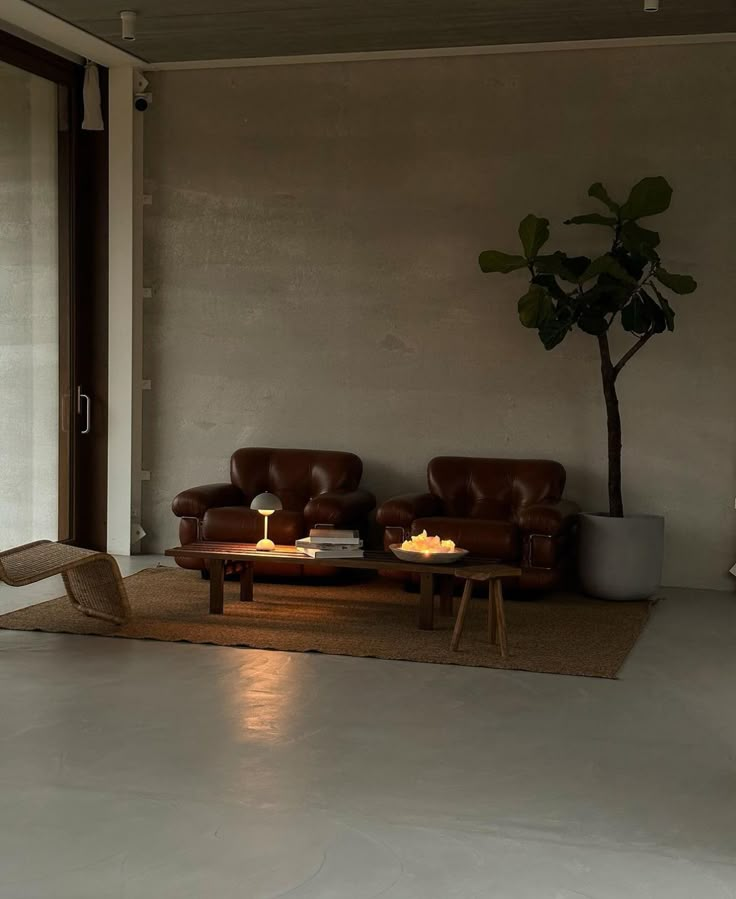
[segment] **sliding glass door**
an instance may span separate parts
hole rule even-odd
[[[82,91],[84,67],[0,30],[0,549],[39,539],[58,539],[95,549],[106,548],[107,426],[107,236],[108,151],[106,131],[82,130]],[[99,71],[105,117],[107,72]]]
[[[68,539],[70,535],[71,391],[70,354],[70,320],[65,283],[67,266],[61,257],[64,250],[60,224],[60,100],[64,102],[64,86],[0,61],[0,421],[0,549],[39,539]]]

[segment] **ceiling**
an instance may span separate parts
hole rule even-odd
[[[736,0],[661,0],[659,13],[643,12],[643,0],[428,0],[193,0],[35,0],[35,5],[149,62],[160,62],[395,50],[727,32],[736,32]],[[119,11],[127,4],[138,12],[137,39],[134,43],[121,41]]]

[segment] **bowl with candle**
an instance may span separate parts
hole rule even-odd
[[[436,535],[430,537],[425,530],[400,544],[392,544],[388,547],[399,560],[410,562],[432,564],[449,564],[460,560],[468,554],[467,550],[457,547],[453,540],[443,540]]]

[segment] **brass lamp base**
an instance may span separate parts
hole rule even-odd
[[[272,551],[275,549],[275,545],[273,541],[268,538],[262,538],[257,542],[256,547],[256,551]]]

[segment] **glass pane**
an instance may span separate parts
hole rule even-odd
[[[0,431],[0,548],[40,539],[59,538],[59,302],[57,140],[57,85],[45,80],[0,62],[0,406],[4,423]]]

